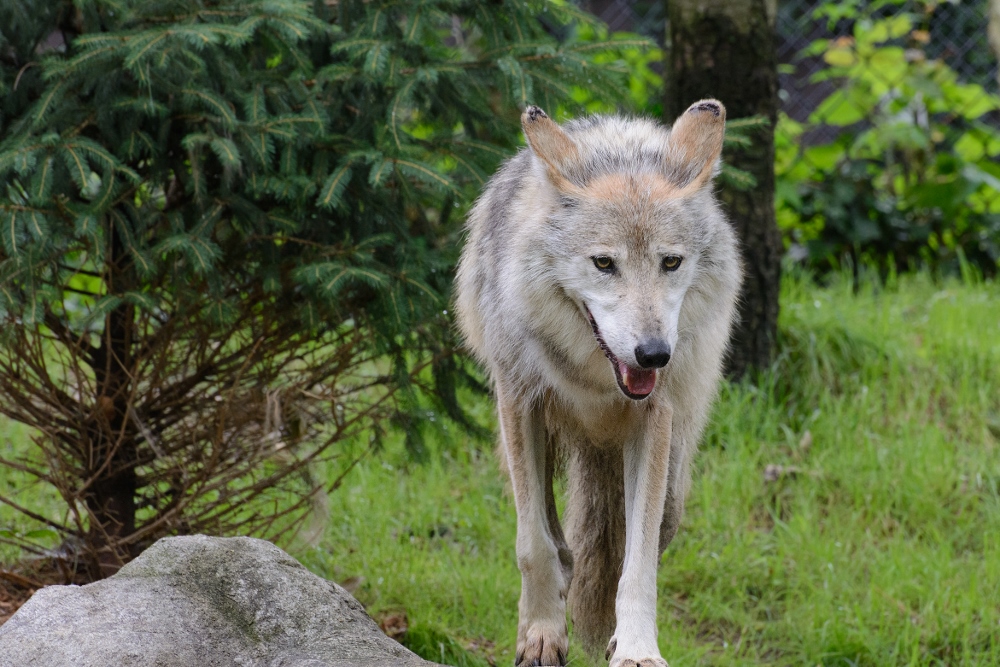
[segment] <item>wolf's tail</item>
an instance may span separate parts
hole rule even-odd
[[[569,452],[569,495],[566,516],[567,538],[573,554],[573,576],[568,599],[575,634],[591,654],[602,657],[616,626],[615,599],[625,553],[624,467],[622,451],[616,448],[603,449],[589,446],[576,446]]]

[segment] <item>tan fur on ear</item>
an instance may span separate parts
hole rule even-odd
[[[669,139],[671,167],[673,172],[686,175],[685,182],[678,183],[685,193],[696,191],[705,185],[712,177],[716,162],[721,154],[725,129],[726,112],[724,106],[715,99],[706,99],[694,103],[679,117],[673,126]]]
[[[547,171],[552,182],[558,189],[565,191],[577,189],[566,178],[563,172],[564,168],[579,158],[579,151],[572,139],[539,107],[532,105],[526,108],[521,117],[522,127],[528,143],[533,151],[548,167]]]

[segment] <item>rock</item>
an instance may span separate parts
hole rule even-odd
[[[41,589],[0,628],[0,667],[215,667],[434,667],[383,634],[355,599],[338,585],[318,577],[272,543],[252,538],[218,538],[196,536],[161,539],[112,577],[84,586],[52,586]]]

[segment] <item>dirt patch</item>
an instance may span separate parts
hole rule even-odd
[[[0,625],[6,622],[31,596],[37,589],[31,586],[25,586],[21,584],[12,582],[6,578],[9,573],[5,571],[0,570]]]

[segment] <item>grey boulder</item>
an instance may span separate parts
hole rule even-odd
[[[84,586],[52,586],[41,589],[0,628],[0,667],[349,667],[433,667],[428,663],[383,634],[357,601],[341,587],[311,573],[282,550],[268,542],[251,538],[219,538],[193,536],[161,539],[111,578]]]

